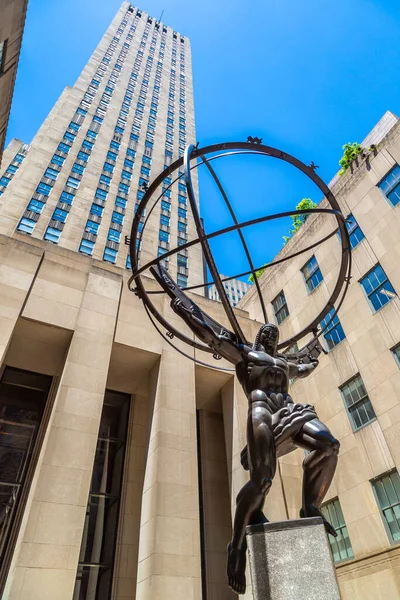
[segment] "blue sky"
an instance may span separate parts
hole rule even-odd
[[[197,138],[201,146],[220,141],[246,139],[247,135],[259,135],[266,144],[283,149],[307,163],[313,159],[320,167],[318,173],[327,182],[336,173],[342,145],[348,141],[361,141],[387,109],[400,114],[399,68],[400,60],[400,2],[379,0],[305,0],[255,0],[248,2],[233,0],[203,0],[199,2],[183,2],[179,0],[143,0],[139,7],[158,18],[164,9],[163,21],[191,38],[193,66]],[[65,86],[73,84],[120,5],[120,0],[69,0],[65,2],[50,0],[30,0],[24,37],[7,139],[14,137],[30,141]],[[255,160],[233,158],[215,166],[240,217],[244,219],[268,213],[290,210],[305,196],[319,202],[321,196],[311,183],[288,168],[269,159]],[[267,262],[282,248],[282,237],[290,223],[279,221],[246,233],[257,265]],[[201,207],[207,230],[211,231],[231,223],[207,176],[201,175]],[[237,237],[233,235],[213,242],[219,270],[227,275],[246,268],[246,261],[238,249]]]

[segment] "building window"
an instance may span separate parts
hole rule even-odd
[[[99,227],[99,223],[97,223],[89,219],[86,224],[85,231],[92,234],[97,235],[98,233]]]
[[[159,232],[159,240],[162,241],[169,242],[169,233],[166,232],[161,230]]]
[[[178,221],[178,231],[181,232],[186,233],[187,231],[187,227],[186,223],[181,223],[183,222]]]
[[[49,196],[50,192],[51,192],[52,188],[51,186],[42,182],[40,182],[37,187],[36,192],[42,194],[46,195],[44,196]]]
[[[56,180],[59,172],[51,168],[47,168],[47,169],[45,172],[44,177],[49,178]]]
[[[394,543],[400,542],[400,478],[397,469],[390,472],[371,481],[372,485],[384,522],[390,540]]]
[[[395,165],[378,185],[378,186],[394,207],[398,204],[400,200],[400,165]]]
[[[59,208],[56,208],[54,211],[52,219],[65,223],[68,216],[68,212]]]
[[[354,249],[365,237],[358,224],[356,220],[351,213],[346,220],[346,227],[349,235],[350,241],[351,249]]]
[[[115,205],[121,208],[125,209],[127,204],[127,201],[121,197],[120,196],[116,196]]]
[[[67,185],[76,189],[80,186],[79,185],[80,181],[77,179],[70,176],[71,177],[68,177],[66,184]]]
[[[73,173],[77,173],[82,175],[84,172],[85,167],[84,166],[77,163],[74,163],[73,168],[72,166],[72,171]]]
[[[178,273],[177,278],[177,284],[181,287],[187,287],[188,280],[187,276]]]
[[[123,224],[124,218],[124,216],[120,213],[113,211],[112,216],[112,222],[120,224]]]
[[[103,260],[110,262],[114,264],[116,262],[117,254],[117,250],[106,247],[104,251],[103,258]]]
[[[57,229],[52,227],[48,227],[44,236],[44,239],[53,243],[57,244],[59,240],[61,233],[61,231]]]
[[[337,563],[354,558],[354,556],[350,540],[340,504],[339,500],[337,498],[328,502],[321,507],[321,510],[324,516],[334,528],[337,534],[336,538],[330,535],[328,536],[333,557],[335,563]]]
[[[160,222],[161,224],[169,227],[170,225],[170,217],[163,215],[161,215],[160,218]]]
[[[79,249],[79,252],[90,255],[92,255],[94,246],[94,242],[84,239],[82,239]]]
[[[379,310],[392,299],[396,297],[396,293],[380,264],[377,264],[367,275],[360,280],[360,282],[366,294],[371,305],[375,311]]]
[[[97,215],[101,217],[103,213],[103,207],[95,203],[93,203],[91,207],[90,213],[93,214]]]
[[[278,324],[280,324],[288,317],[289,313],[285,296],[282,290],[277,297],[272,301],[275,317]]]
[[[44,206],[44,202],[39,201],[34,199],[32,199],[29,204],[28,206],[28,210],[35,212],[39,214],[40,214]]]
[[[332,318],[335,310],[333,307],[321,322],[320,325],[322,329],[326,328],[323,334],[328,350],[331,350],[343,340],[345,336],[343,329],[339,320],[338,315],[335,315],[333,319]]]
[[[19,527],[20,502],[26,497],[31,481],[27,476],[33,456],[38,456],[37,440],[52,381],[50,376],[40,374],[13,368],[6,366],[0,382],[0,484],[1,506],[0,549],[0,561],[3,560],[5,552],[10,550],[9,545]]]
[[[108,240],[113,241],[119,243],[120,237],[120,232],[115,230],[115,229],[110,228],[108,234]]]
[[[114,169],[114,165],[110,164],[112,163],[105,162],[103,166],[103,170],[108,172],[113,173]]]
[[[119,517],[127,432],[127,425],[129,420],[130,396],[122,393],[106,390],[101,418],[89,496],[87,507],[74,592],[73,597],[80,600],[87,600],[91,598],[102,598],[107,599],[111,597],[111,591]]]
[[[400,369],[400,344],[399,344],[393,348],[392,351],[392,352],[397,363]]]
[[[313,256],[301,270],[305,279],[305,283],[310,293],[322,282],[323,278],[322,274],[315,256]]]
[[[0,74],[1,76],[4,72],[5,59],[7,44],[7,40],[3,40],[5,41],[0,42]]]
[[[22,217],[20,222],[17,227],[18,230],[28,234],[32,233],[36,224],[36,222],[31,219],[24,217]]]
[[[374,410],[360,375],[357,375],[346,384],[341,387],[340,390],[346,407],[348,412],[350,421],[354,431],[375,420],[376,416]]]
[[[95,197],[97,198],[105,201],[107,197],[108,193],[108,192],[99,188],[96,189]]]

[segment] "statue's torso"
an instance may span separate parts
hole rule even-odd
[[[266,393],[287,393],[289,380],[289,367],[287,362],[284,358],[278,357],[273,357],[261,351],[250,351],[247,355],[245,360],[236,367],[237,374],[238,378],[250,400],[251,393],[255,391],[260,391]]]

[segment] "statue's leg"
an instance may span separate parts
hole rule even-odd
[[[228,579],[230,587],[238,594],[244,594],[246,586],[245,574],[246,558],[246,526],[252,521],[253,515],[261,512],[265,497],[271,486],[276,467],[276,458],[274,438],[271,426],[271,413],[266,409],[259,406],[250,411],[247,424],[247,433],[250,479],[238,494],[236,501],[236,511],[235,515],[232,540],[228,547]]]
[[[327,522],[320,511],[320,507],[332,481],[337,465],[340,443],[331,433],[327,427],[316,418],[304,425],[294,440],[297,445],[310,451],[303,461],[303,505],[300,513],[300,517],[322,516],[327,530],[332,535],[336,535],[334,528]]]

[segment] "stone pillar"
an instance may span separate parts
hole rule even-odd
[[[228,588],[226,575],[227,547],[231,537],[232,526],[230,506],[230,492],[227,468],[222,414],[199,410],[202,483],[202,498],[203,510],[205,563],[207,592],[207,599],[234,600],[238,596]]]
[[[153,396],[154,400],[150,423],[148,456],[146,466],[140,531],[137,600],[201,600],[199,521],[195,390],[194,363],[178,354],[174,349],[163,348],[157,372],[153,373],[154,385]]]
[[[10,571],[4,596],[9,600],[41,600],[45,598],[56,598],[60,600],[71,600],[74,587],[98,433],[117,314],[121,283],[121,278],[102,269],[91,268],[76,325],[61,378],[54,406],[32,484]]]
[[[0,367],[2,363],[13,333],[16,322],[20,315],[32,284],[34,280],[42,258],[43,250],[32,245],[28,246],[25,244],[0,235],[0,305],[1,309],[0,314]]]
[[[249,550],[254,600],[340,600],[340,596],[334,567],[324,526],[321,518],[311,518],[250,526],[247,530],[247,538]]]
[[[246,443],[246,426],[248,410],[248,401],[236,377],[233,376],[231,380],[225,384],[221,391],[222,399],[226,452],[228,475],[230,487],[230,495],[232,519],[233,524],[235,514],[236,504],[236,497],[239,491],[248,480],[249,476],[248,472],[242,468],[240,460],[240,453]],[[247,564],[246,573],[246,578],[247,586],[245,595],[242,597],[246,600],[252,600],[252,596],[249,567]]]

